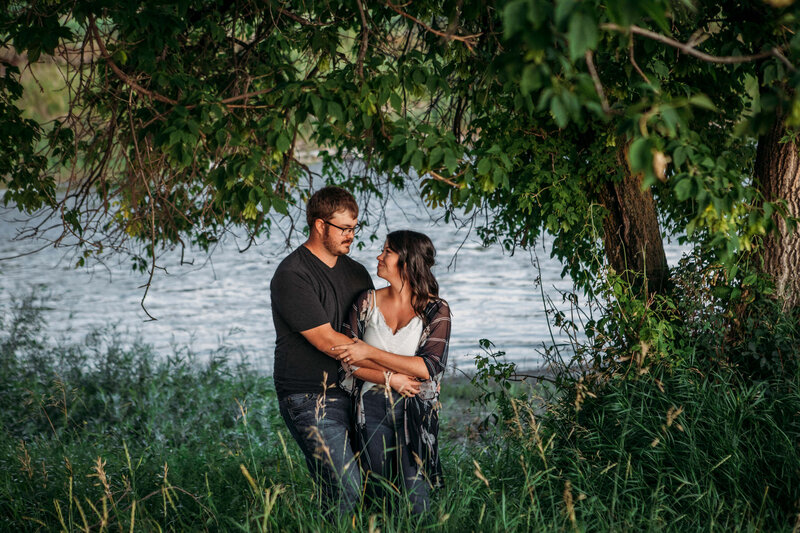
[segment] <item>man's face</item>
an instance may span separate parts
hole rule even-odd
[[[335,213],[331,218],[327,219],[328,223],[324,225],[323,244],[327,251],[335,256],[345,255],[349,253],[354,237],[353,231],[346,231],[355,228],[357,224],[357,220],[351,212],[343,210]],[[345,228],[345,232],[344,230],[338,228]]]

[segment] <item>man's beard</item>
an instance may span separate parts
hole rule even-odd
[[[323,238],[323,245],[328,252],[335,256],[347,255],[349,252],[349,244],[352,243],[352,240],[341,242],[331,233],[333,233],[329,227],[327,227]]]

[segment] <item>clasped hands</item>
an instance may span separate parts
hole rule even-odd
[[[359,339],[354,339],[352,343],[332,347],[330,350],[336,354],[336,359],[347,364],[358,366],[359,362],[370,359],[370,352],[371,346]],[[389,384],[391,388],[401,395],[410,397],[416,395],[420,390],[419,382],[416,378],[400,373],[392,373],[389,379]]]

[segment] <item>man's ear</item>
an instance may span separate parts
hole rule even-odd
[[[321,235],[325,234],[324,233],[324,228],[325,224],[323,220],[319,218],[318,218],[314,220],[313,227],[312,231],[315,231]]]

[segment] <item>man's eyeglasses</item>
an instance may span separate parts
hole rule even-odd
[[[323,222],[328,225],[341,230],[341,235],[343,236],[354,235],[358,233],[360,229],[360,225],[353,227],[342,227],[323,219]]]

